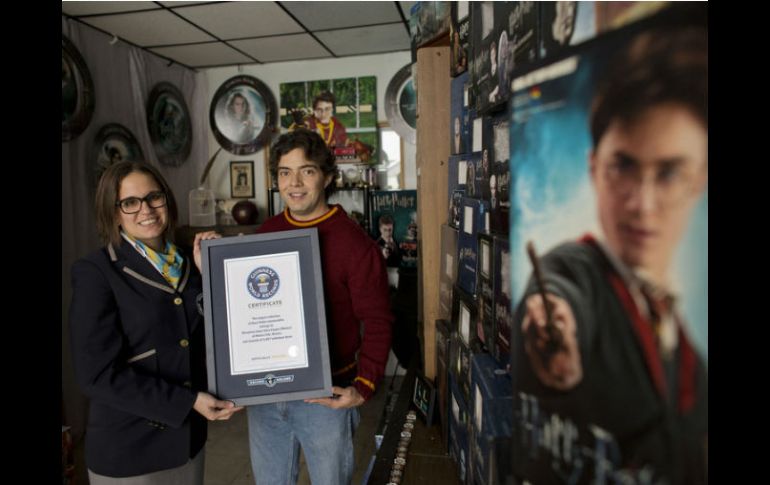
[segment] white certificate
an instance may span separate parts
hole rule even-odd
[[[232,375],[248,374],[309,367],[301,286],[301,278],[298,251],[284,253],[228,259],[224,259],[224,266],[227,324],[230,347],[230,366]]]

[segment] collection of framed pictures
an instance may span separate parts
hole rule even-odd
[[[251,76],[242,75],[229,79],[218,89],[211,104],[210,113],[211,128],[217,140],[223,148],[236,155],[251,154],[262,148],[270,139],[277,123],[278,112],[274,96],[262,82]],[[189,158],[193,139],[191,116],[183,94],[177,87],[168,82],[160,82],[152,88],[145,105],[147,127],[157,159],[163,165],[179,167]],[[67,37],[62,34],[62,142],[68,142],[78,137],[88,126],[93,116],[95,105],[94,86],[90,72],[81,53]],[[146,160],[134,133],[126,126],[116,123],[109,123],[100,127],[92,143],[90,158],[91,169],[86,172],[86,183],[89,188],[94,189],[102,173],[111,165],[119,161]],[[254,198],[254,161],[233,161],[230,165],[231,198]]]

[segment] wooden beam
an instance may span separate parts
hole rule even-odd
[[[432,379],[435,375],[435,321],[439,316],[439,292],[441,224],[447,222],[448,204],[448,163],[450,140],[450,53],[448,45],[418,48],[417,55],[417,146],[416,157],[418,204],[418,226],[420,230],[419,298],[423,331],[423,352],[426,376]]]

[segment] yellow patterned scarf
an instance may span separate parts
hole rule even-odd
[[[163,252],[157,252],[140,241],[131,238],[126,235],[127,239],[138,249],[143,252],[146,258],[151,262],[164,278],[173,288],[177,289],[182,273],[182,268],[184,259],[179,252],[178,247],[169,241],[167,241]]]

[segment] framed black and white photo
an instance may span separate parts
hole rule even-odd
[[[231,198],[252,198],[255,196],[254,181],[254,161],[230,161],[230,168]]]
[[[322,276],[317,228],[310,228],[272,233],[207,240],[202,243],[203,290],[209,391],[223,400],[231,400],[239,406],[331,396],[331,376],[326,326]]]
[[[148,99],[146,108],[148,129],[156,155],[162,164],[172,166],[181,166],[187,159],[191,150],[192,136],[191,120],[188,109],[181,91],[172,84],[165,82],[160,82],[153,88]]]
[[[245,75],[239,75],[227,80],[217,89],[210,107],[210,122],[212,130],[217,141],[225,150],[237,155],[246,155],[258,151],[264,144],[269,143],[274,130],[277,125],[277,107],[275,98],[267,86],[259,80],[251,76]]]
[[[62,142],[74,139],[83,132],[88,125],[93,115],[95,100],[93,82],[85,61],[79,51],[68,38],[62,35]]]

